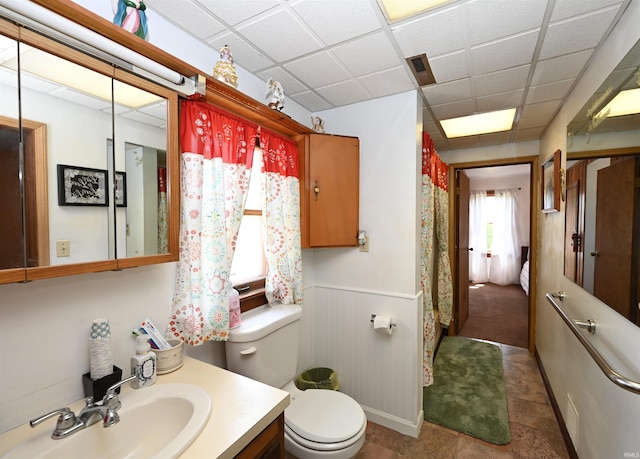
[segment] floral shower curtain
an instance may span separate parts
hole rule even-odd
[[[430,386],[433,382],[433,354],[435,347],[435,327],[433,293],[432,285],[434,280],[433,270],[434,266],[437,273],[437,288],[436,292],[440,323],[447,327],[451,320],[453,291],[452,287],[450,266],[448,254],[448,165],[442,161],[435,150],[433,141],[427,133],[423,131],[422,158],[422,194],[421,217],[421,281],[423,292],[423,331],[424,335],[423,350],[423,386]],[[438,258],[434,259],[436,253]]]
[[[199,345],[208,340],[226,340],[228,336],[229,320],[228,294],[232,286],[229,281],[230,269],[247,193],[257,129],[256,125],[219,110],[206,103],[191,100],[181,103],[180,136],[182,152],[181,201],[181,215],[178,265],[175,288],[168,328],[168,333],[192,345]]]
[[[269,303],[280,302],[284,304],[302,304],[302,266],[300,226],[300,197],[298,155],[297,145],[292,141],[262,128],[260,137],[263,153],[264,177],[263,230],[264,250],[267,263],[267,274],[265,284],[266,295]]]
[[[166,179],[166,167],[159,167],[158,170],[158,253],[163,254],[168,253],[168,229],[167,212]]]

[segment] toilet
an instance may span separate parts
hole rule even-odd
[[[278,305],[264,305],[243,313],[241,326],[229,331],[229,338],[225,345],[228,370],[289,392],[291,399],[290,404],[285,410],[285,450],[300,459],[324,458],[347,459],[354,457],[365,442],[366,416],[359,404],[346,394],[337,391],[320,389],[299,390],[294,383],[296,372],[299,342],[299,321],[302,315],[302,308],[298,305]]]

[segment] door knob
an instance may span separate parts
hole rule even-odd
[[[592,252],[590,252],[590,256],[594,257],[598,257],[600,256],[600,252],[596,251]]]

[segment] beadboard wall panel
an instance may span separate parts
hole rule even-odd
[[[327,366],[336,371],[340,385],[340,390],[355,399],[367,413],[367,419],[416,437],[422,422],[422,383],[421,378],[422,350],[422,321],[421,294],[414,296],[328,286],[316,286],[305,289],[300,344],[299,370],[303,371],[311,367]],[[371,313],[391,316],[396,325],[391,336],[373,331]]]

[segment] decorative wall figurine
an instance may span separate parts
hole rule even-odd
[[[267,83],[267,93],[266,98],[270,98],[268,105],[271,108],[280,111],[282,111],[284,107],[284,93],[281,84],[277,81],[270,78]]]
[[[324,126],[324,120],[319,117],[315,116],[312,116],[311,118],[313,125],[312,129],[316,132],[319,133],[325,133]]]
[[[146,7],[143,0],[112,0],[112,7],[114,14],[113,23],[122,28],[136,35],[145,40],[148,40],[148,28],[146,15],[145,11]]]
[[[232,54],[228,45],[224,45],[220,50],[220,60],[216,64],[213,71],[213,76],[220,81],[232,86],[237,87],[237,77]]]

